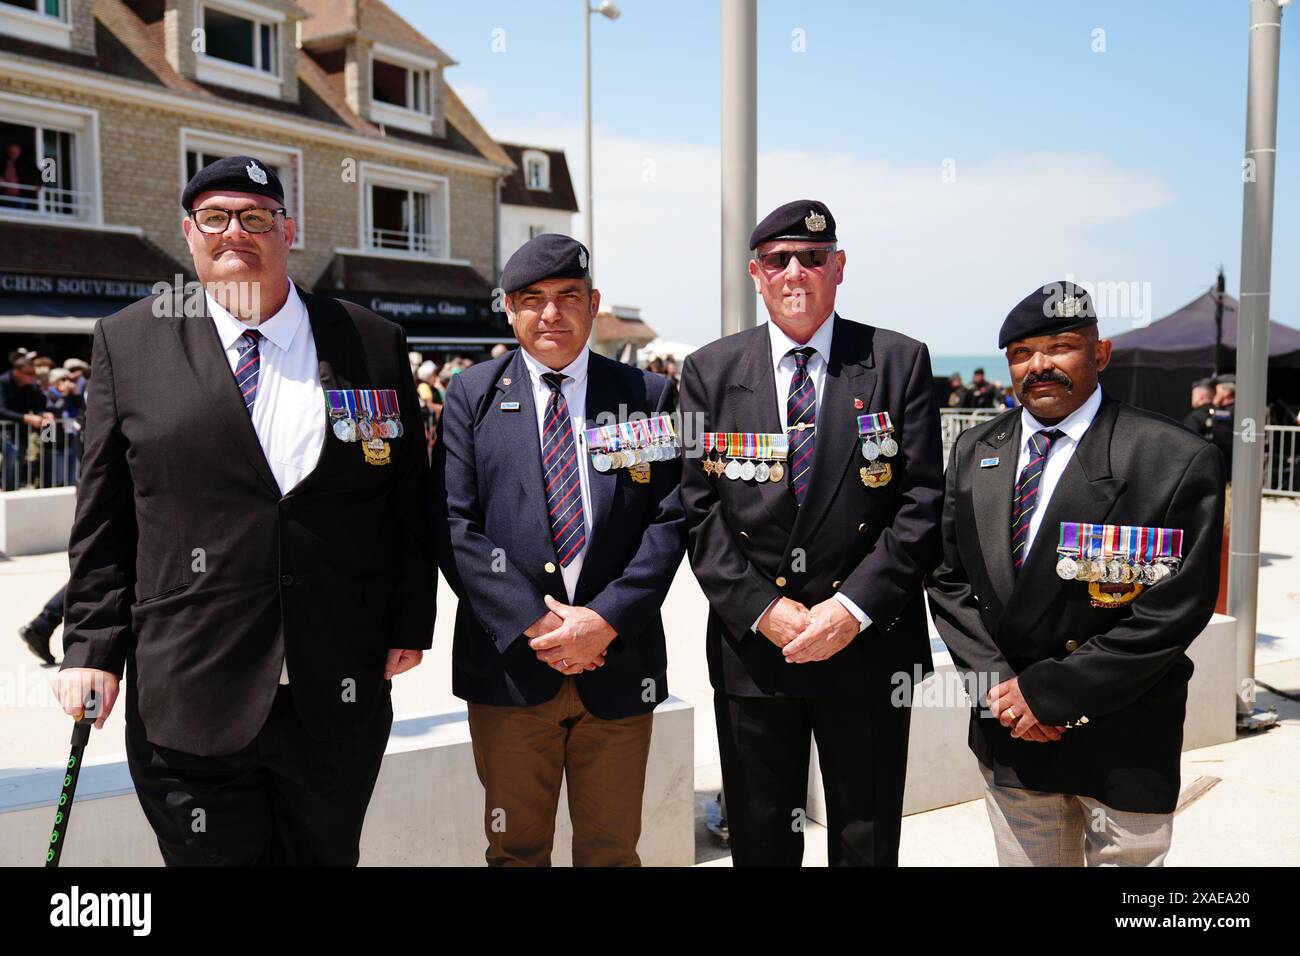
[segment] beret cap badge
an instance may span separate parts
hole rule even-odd
[[[247,174],[251,180],[260,185],[267,185],[268,179],[265,171],[257,165],[255,161],[250,161],[246,169]]]
[[[1067,295],[1059,303],[1057,309],[1057,318],[1076,318],[1084,313],[1084,304],[1082,299],[1076,296],[1071,295]]]
[[[588,258],[586,251],[581,248],[578,252],[578,256],[579,266],[584,269],[587,268]]]
[[[813,210],[805,217],[804,222],[807,229],[811,232],[820,232],[825,230],[826,226],[826,217]]]

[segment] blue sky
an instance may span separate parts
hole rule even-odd
[[[924,338],[937,355],[988,352],[1003,313],[1035,284],[1068,275],[1133,291],[1127,312],[1103,318],[1103,330],[1114,334],[1180,306],[1209,286],[1221,261],[1234,293],[1240,268],[1240,230],[1249,4],[1243,0],[1039,2],[821,2],[813,5],[765,0],[759,4],[759,214],[785,200],[813,195],[832,206],[849,263],[839,305],[842,314]],[[608,302],[642,306],[645,320],[667,337],[700,344],[718,327],[719,13],[715,0],[621,0],[621,19],[593,18],[597,277]],[[460,5],[396,0],[393,7],[459,62],[446,75],[493,136],[565,148],[581,187],[582,0],[482,0]],[[1293,6],[1283,16],[1272,318],[1299,326],[1300,226],[1300,14]],[[1104,52],[1094,52],[1096,29],[1104,30]]]

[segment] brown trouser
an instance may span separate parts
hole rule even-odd
[[[652,713],[609,721],[594,716],[584,707],[573,677],[567,677],[553,699],[536,706],[502,706],[468,703],[468,715],[477,772],[485,790],[486,860],[490,866],[549,866],[561,783],[567,777],[568,801],[573,830],[572,857],[575,866],[640,866],[636,850],[641,828],[642,800],[653,718]]]

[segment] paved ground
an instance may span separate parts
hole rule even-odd
[[[1200,777],[1218,778],[1216,783],[1178,816],[1171,865],[1300,865],[1300,705],[1262,692],[1260,705],[1276,704],[1284,720],[1274,731],[1183,755],[1183,781],[1185,789]],[[6,559],[0,556],[0,778],[33,767],[57,765],[65,759],[69,728],[47,690],[50,675],[16,638],[16,627],[35,614],[66,577],[66,554],[54,554]],[[1264,508],[1257,677],[1279,689],[1300,694],[1300,501],[1268,501]],[[708,606],[684,562],[663,610],[669,632],[670,692],[694,705],[696,726],[696,787],[699,808],[697,860],[708,865],[729,865],[729,856],[704,829],[704,808],[721,785],[711,700],[702,647],[703,622]],[[904,821],[902,859],[905,865],[983,865],[995,862],[983,803],[977,801],[910,816]],[[451,695],[448,658],[455,597],[443,585],[434,648],[420,668],[395,680],[395,711],[401,716],[458,709],[461,704]],[[117,714],[93,740],[100,756],[122,751],[122,720]],[[807,835],[807,863],[825,862],[825,832],[814,826]]]

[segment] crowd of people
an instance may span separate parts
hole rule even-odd
[[[952,409],[985,409],[1001,411],[1015,406],[1014,392],[999,381],[991,381],[987,379],[983,368],[977,368],[973,371],[970,385],[965,385],[961,373],[953,373],[949,378],[945,397],[941,395],[940,406]]]
[[[77,476],[78,443],[90,373],[89,364],[78,357],[68,358],[59,366],[53,358],[20,347],[8,355],[8,368],[0,378],[0,490],[8,491],[26,487],[58,487],[75,484]]]

